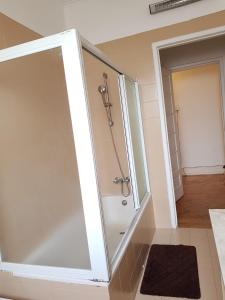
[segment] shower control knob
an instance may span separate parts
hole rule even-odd
[[[115,177],[113,181],[113,183],[118,184],[123,182],[123,178],[117,177]]]
[[[127,205],[127,200],[122,200],[122,205],[125,206]]]

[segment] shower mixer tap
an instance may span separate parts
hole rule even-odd
[[[128,197],[129,196],[131,191],[130,190],[129,184],[130,182],[130,178],[128,177],[115,177],[113,181],[114,184],[120,184],[121,188],[121,193],[124,197]],[[125,185],[127,189],[127,192],[125,192]]]
[[[117,184],[122,183],[129,183],[130,182],[130,178],[128,177],[123,178],[121,177],[115,177],[113,181],[113,183]]]
[[[117,184],[122,183],[123,183],[123,178],[121,177],[122,178],[118,177],[115,177],[113,181],[113,183]]]

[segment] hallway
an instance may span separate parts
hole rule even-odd
[[[216,175],[209,175],[187,176],[183,176],[184,196],[176,202],[178,221],[178,226],[180,227],[211,228],[210,220],[209,216],[208,209],[213,208],[221,209],[225,208],[225,175],[221,174]]]

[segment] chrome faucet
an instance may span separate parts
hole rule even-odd
[[[123,178],[121,177],[115,177],[113,181],[113,183],[117,184],[122,183],[129,183],[130,182],[130,178],[128,177]]]
[[[131,191],[130,190],[129,184],[130,182],[130,178],[128,177],[115,177],[113,181],[114,184],[120,184],[121,186],[121,193],[124,197],[128,197],[129,196]],[[127,192],[124,191],[124,190],[126,186]]]

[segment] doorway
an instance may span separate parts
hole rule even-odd
[[[179,150],[180,154],[183,189],[183,194],[176,203],[178,222],[179,227],[210,227],[210,222],[208,209],[213,208],[225,208],[225,201],[224,160],[223,107],[221,93],[220,65],[215,63],[212,63],[199,66],[194,66],[183,69],[177,69],[172,72],[173,97],[175,109],[179,141]]]
[[[208,208],[225,208],[224,152],[224,94],[224,63],[225,48],[224,27],[210,30],[155,43],[153,49],[157,83],[159,96],[160,115],[162,130],[165,162],[171,218],[172,227],[210,227]],[[202,74],[202,88],[200,88],[195,77]],[[217,95],[212,95],[212,90],[217,86]],[[187,78],[192,81],[192,85],[187,86]],[[200,100],[201,92],[205,93],[200,101],[196,101],[196,97]],[[186,90],[182,84],[186,84]]]

